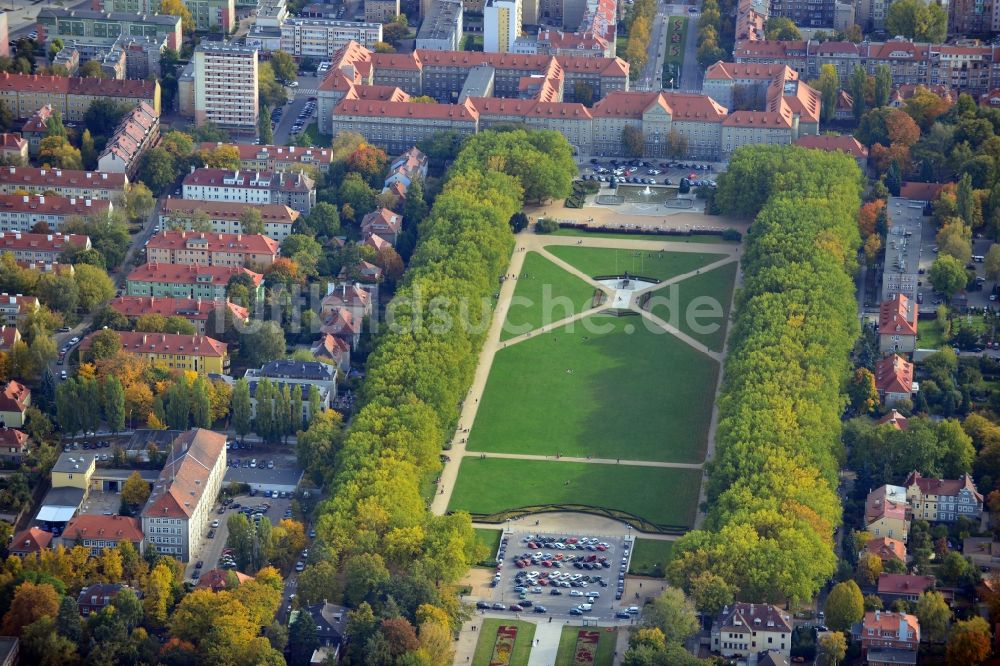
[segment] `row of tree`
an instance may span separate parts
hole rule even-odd
[[[323,577],[337,588],[337,572],[342,571],[344,600],[358,608],[353,617],[372,612],[352,640],[352,652],[362,663],[379,663],[387,643],[386,623],[402,621],[420,629],[410,647],[430,650],[424,635],[459,626],[461,610],[451,586],[482,554],[467,514],[432,516],[419,487],[440,470],[439,452],[457,421],[459,408],[473,377],[478,353],[492,311],[489,305],[498,277],[503,273],[513,246],[509,220],[521,207],[527,191],[535,198],[567,196],[575,170],[569,143],[556,131],[487,131],[469,139],[453,165],[446,184],[420,229],[420,240],[387,316],[392,323],[369,358],[361,406],[337,455],[330,499],[322,506],[317,528],[327,553],[302,574],[306,579]],[[330,437],[335,436],[334,424],[323,423]],[[540,165],[547,165],[552,173],[542,173]]]
[[[861,173],[849,156],[785,146],[752,146],[737,151],[719,185],[716,201],[726,213],[755,217],[742,264],[744,279],[726,365],[716,440],[717,452],[709,471],[709,514],[705,530],[690,532],[677,542],[668,574],[672,582],[692,592],[693,581],[707,575],[716,576],[715,587],[734,591],[740,598],[751,601],[808,600],[829,578],[838,566],[831,536],[842,517],[836,489],[841,428],[840,416],[846,403],[841,391],[850,372],[849,355],[859,333],[852,276],[860,240],[854,215],[860,205]]]

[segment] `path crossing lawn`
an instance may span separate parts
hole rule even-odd
[[[535,624],[529,622],[501,619],[489,618],[482,621],[478,633],[480,634],[472,660],[472,666],[489,666],[494,647],[499,626],[517,626],[518,630],[512,655],[508,662],[509,666],[527,666],[535,631]]]
[[[594,248],[583,246],[563,246],[553,245],[544,247],[547,251],[577,268],[589,276],[621,275],[627,272],[634,275],[664,280],[689,272],[725,257],[721,254],[694,252],[668,252],[607,248]]]
[[[665,568],[671,557],[673,542],[661,540],[637,538],[635,543],[630,561],[629,573],[635,575],[651,576],[661,578],[665,576]]]
[[[639,316],[594,315],[497,351],[466,450],[531,454],[698,463],[704,458],[719,363]]]
[[[513,298],[509,307],[500,339],[506,340],[567,317],[591,307],[594,292],[594,288],[578,277],[564,270],[536,252],[529,252],[525,258],[522,271],[517,280]]]
[[[593,653],[593,666],[612,666],[614,659],[614,655],[617,638],[617,631],[608,627],[590,627],[568,626],[563,628],[554,666],[583,666],[583,662],[576,662],[574,658],[580,631],[595,632],[599,633],[599,641]]]
[[[659,289],[652,293],[647,309],[652,313],[715,351],[722,351],[724,344],[738,263],[733,262]],[[714,331],[706,330],[715,327]],[[695,331],[695,326],[701,330]]]
[[[574,462],[493,458],[482,459],[473,456],[462,459],[456,486],[452,494],[449,510],[466,510],[474,514],[490,515],[521,507],[555,504],[576,504],[622,511],[658,524],[688,527],[692,525],[696,512],[701,474],[699,470]]]

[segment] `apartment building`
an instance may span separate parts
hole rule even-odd
[[[126,103],[133,107],[143,101],[156,110],[160,110],[160,87],[158,81],[67,77],[32,74],[16,74],[5,72],[0,74],[0,100],[6,103],[16,118],[26,118],[47,103],[67,121],[80,122],[91,103],[99,99],[109,99]]]
[[[159,553],[175,556],[186,562],[201,550],[214,514],[212,510],[222,484],[227,464],[226,459],[225,434],[202,429],[194,429],[179,436],[171,446],[168,459],[141,514],[142,527],[148,543],[154,544]]]
[[[240,216],[251,206],[247,204],[235,202],[188,200],[169,197],[161,202],[159,221],[166,228],[177,228],[191,230],[194,219],[207,217],[207,223],[213,233],[223,233],[238,234],[246,233]],[[260,213],[264,229],[264,235],[280,242],[291,234],[294,223],[300,216],[299,212],[282,204],[260,204],[252,207]]]
[[[222,127],[256,133],[258,119],[259,89],[258,54],[257,49],[238,45],[228,42],[214,42],[202,41],[194,51],[194,116],[196,124],[200,125],[210,121]]]
[[[988,0],[950,0],[945,7],[948,12],[948,34],[961,36],[966,35],[982,35],[993,32],[994,1]]]
[[[327,409],[332,398],[336,396],[336,383],[337,371],[333,366],[315,361],[307,362],[288,360],[271,361],[258,369],[248,369],[244,376],[250,386],[254,415],[256,411],[256,388],[260,381],[266,379],[271,383],[280,386],[283,391],[285,386],[289,386],[292,391],[296,385],[302,393],[303,403],[302,419],[308,420],[311,416],[308,404],[308,397],[313,386],[317,389],[323,409]]]
[[[487,0],[484,9],[483,21],[484,47],[484,52],[491,52],[506,53],[514,50],[514,42],[522,35],[522,0]]]
[[[722,610],[713,623],[711,631],[711,649],[726,658],[745,657],[766,650],[775,650],[789,658],[791,647],[792,619],[789,614],[770,604],[756,604],[737,602]]]
[[[128,185],[128,179],[126,174],[96,172],[62,169],[53,169],[9,166],[0,168],[0,194],[11,194],[23,190],[35,195],[50,192],[62,197],[108,201],[118,201],[123,197]]]
[[[920,640],[920,627],[917,617],[909,614],[886,611],[867,611],[859,627],[854,632],[854,638],[860,641],[863,657],[869,666],[897,666],[901,664],[916,664]]]
[[[302,173],[275,173],[268,171],[235,170],[203,168],[193,170],[182,180],[182,198],[206,201],[217,201],[240,202],[256,206],[266,204],[283,204],[308,215],[316,202],[315,181]]]
[[[122,331],[118,333],[122,343],[122,351],[127,354],[170,369],[187,370],[202,374],[224,374],[230,365],[226,344],[208,336],[160,333],[151,333]],[[93,342],[93,332],[81,341],[80,348],[82,356],[86,357]]]
[[[132,176],[138,167],[139,161],[143,154],[156,143],[159,137],[159,113],[147,104],[141,103],[124,117],[107,143],[98,160],[98,172],[123,173]]]
[[[353,41],[367,48],[374,49],[376,43],[382,41],[382,24],[377,22],[363,23],[341,20],[301,18],[289,18],[281,25],[280,49],[297,58],[308,57],[321,60],[328,60],[341,48]]]
[[[29,155],[29,146],[28,141],[19,133],[16,132],[12,133],[0,133],[0,155],[8,164],[25,165],[28,163]]]
[[[901,486],[889,485],[884,485],[874,490],[870,491],[866,497],[864,520],[865,530],[876,538],[885,537],[897,539],[906,543],[910,526],[910,518],[905,488]]]
[[[5,326],[15,326],[25,317],[38,311],[39,307],[39,303],[37,298],[33,296],[26,296],[19,294],[11,295],[3,292],[0,296],[0,322]]]
[[[107,214],[113,210],[112,201],[47,195],[34,195],[0,194],[0,232],[28,232],[37,224],[43,222],[47,224],[49,229],[57,232],[68,218],[76,218]]]
[[[167,230],[152,236],[147,244],[147,262],[161,264],[190,264],[202,266],[221,266],[234,267],[247,266],[262,269],[272,265],[277,258],[280,246],[278,242],[261,234],[238,234]]]
[[[879,348],[882,353],[895,352],[913,352],[916,348],[918,317],[918,303],[911,301],[906,295],[897,293],[890,299],[880,303],[878,323],[879,339]]]
[[[329,148],[289,146],[261,145],[240,143],[225,145],[235,147],[239,153],[241,169],[279,172],[313,169],[322,173],[328,172],[332,161],[332,152]],[[210,151],[224,145],[219,143],[202,142],[198,148],[203,151]]]
[[[37,156],[39,149],[41,140],[46,136],[49,121],[53,114],[53,109],[51,105],[47,104],[40,107],[30,115],[21,127],[21,134],[27,139],[29,156]]]
[[[221,32],[227,34],[233,31],[236,26],[236,12],[234,0],[185,0],[184,5],[188,8],[195,23],[196,30]],[[106,12],[122,12],[146,14],[155,14],[160,13],[160,0],[100,0],[100,6]]]
[[[192,324],[199,335],[221,335],[222,331],[209,330],[211,316],[222,307],[228,308],[236,322],[245,323],[249,320],[249,313],[247,309],[229,301],[207,300],[188,298],[142,296],[119,296],[109,302],[107,306],[132,320],[148,315],[158,315],[164,317],[180,317]],[[0,295],[0,305],[4,301]]]
[[[441,51],[458,51],[461,47],[463,32],[464,6],[462,0],[432,0],[419,28],[416,38],[416,48],[421,49]]]
[[[230,279],[237,275],[246,274],[251,278],[257,291],[258,300],[263,300],[263,276],[243,267],[223,266],[201,266],[181,264],[146,264],[135,268],[126,278],[126,294],[130,296],[145,296],[186,298],[222,301],[227,300],[226,290]]]
[[[80,544],[90,550],[93,557],[99,557],[103,549],[115,549],[124,541],[130,542],[140,554],[144,551],[145,539],[139,518],[117,515],[110,516],[91,514],[82,514],[73,517],[68,521],[62,534],[56,540],[68,550]]]
[[[27,261],[56,262],[64,251],[73,247],[85,250],[91,249],[91,242],[89,236],[72,234],[41,234],[17,231],[13,232],[0,231],[0,253],[11,253],[17,261]]]
[[[393,20],[396,16],[400,14],[400,0],[365,0],[364,5],[364,18],[366,22],[373,23],[384,23]]]
[[[168,48],[179,49],[182,42],[182,22],[179,16],[157,13],[158,8],[151,9],[115,7],[115,0],[104,0],[105,9],[101,11],[89,9],[70,9],[59,7],[42,8],[38,13],[37,22],[43,29],[47,40],[60,39],[64,42],[76,40],[101,40],[107,43],[113,43],[119,39],[136,37],[156,39],[160,42],[166,41]]]
[[[835,25],[836,15],[836,0],[771,0],[769,16],[774,17],[785,17],[790,19],[798,26],[806,28],[829,28]]]
[[[913,394],[916,390],[913,378],[913,364],[894,353],[877,362],[875,370],[875,386],[883,405],[891,406],[898,402],[911,400]]]
[[[911,512],[914,517],[932,522],[955,522],[962,516],[978,524],[983,508],[983,497],[978,491],[970,476],[963,475],[957,479],[941,479],[925,477],[913,470],[907,478],[904,485]]]

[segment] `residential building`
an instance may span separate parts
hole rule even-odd
[[[795,25],[805,28],[832,28],[836,20],[836,0],[772,0],[770,6],[770,17],[785,17],[791,19]]]
[[[0,56],[9,57],[10,55],[8,21],[7,12],[0,12]],[[5,663],[1,666],[7,666]]]
[[[85,235],[67,234],[41,234],[17,231],[11,232],[0,231],[0,252],[13,254],[15,260],[53,262],[57,261],[63,252],[73,247],[85,250],[91,249],[91,242],[89,237]],[[0,195],[1,201],[4,195]]]
[[[12,295],[4,293],[0,295],[0,320],[6,326],[15,326],[22,321],[25,317],[38,311],[39,307],[38,298],[31,296],[24,296],[20,294]]]
[[[870,492],[866,497],[864,522],[866,531],[876,538],[888,537],[906,542],[908,536],[910,521],[908,510],[906,491],[905,487],[890,485],[884,485]]]
[[[141,590],[131,588],[127,585],[119,583],[94,583],[82,589],[77,598],[77,603],[80,614],[86,617],[94,613],[98,613],[111,603],[123,589],[131,589],[140,600],[142,596]],[[129,518],[138,525],[138,520]],[[71,541],[67,548],[73,548]],[[93,555],[100,555],[99,551]],[[138,531],[141,537],[141,530]]]
[[[156,110],[160,110],[160,87],[158,81],[67,77],[33,74],[17,74],[4,72],[0,74],[0,98],[17,118],[25,118],[42,106],[47,104],[60,113],[65,121],[80,122],[91,103],[99,99],[109,99],[126,103],[131,106],[144,102]]]
[[[463,26],[464,6],[462,0],[430,0],[429,11],[424,15],[416,37],[416,48],[420,49],[440,51],[460,51],[463,34]]]
[[[364,5],[364,21],[371,23],[384,23],[392,20],[400,14],[400,0],[365,0]]]
[[[163,296],[223,301],[227,299],[226,290],[229,280],[236,275],[246,274],[252,279],[257,290],[257,299],[263,299],[263,276],[259,274],[242,267],[224,266],[203,266],[180,264],[145,264],[134,269],[128,276],[126,282],[126,294],[130,296]]]
[[[191,200],[168,197],[161,201],[159,221],[166,228],[180,228],[191,230],[193,217],[207,216],[209,224],[213,233],[241,234],[246,232],[241,221],[242,213],[252,206],[239,202]],[[264,229],[264,235],[280,242],[292,233],[292,228],[301,213],[283,204],[256,204],[251,207],[260,213]]]
[[[0,134],[0,154],[5,163],[21,166],[27,165],[29,157],[29,145],[27,140],[18,132],[12,133],[4,133]]]
[[[912,301],[905,295],[897,293],[891,299],[884,301],[880,304],[878,324],[879,336],[879,348],[881,352],[913,352],[916,348],[918,316],[918,304]]]
[[[224,144],[235,148],[239,151],[241,169],[278,172],[300,171],[303,167],[310,168],[322,173],[328,172],[332,161],[332,152],[330,148],[287,146],[261,145],[242,143],[238,144]],[[222,145],[221,143],[200,143],[199,150],[210,151]]]
[[[22,428],[25,423],[25,411],[31,404],[31,389],[17,381],[12,379],[6,383],[0,396],[0,428]]]
[[[398,156],[390,165],[384,184],[383,192],[394,182],[402,182],[407,189],[414,179],[426,180],[428,168],[428,157],[414,146]]]
[[[877,362],[875,374],[875,384],[882,404],[890,406],[899,402],[911,400],[913,393],[918,389],[917,385],[913,380],[913,364],[894,353]]]
[[[484,7],[483,26],[484,52],[508,53],[514,50],[514,42],[522,35],[522,0],[487,0]]]
[[[168,14],[157,13],[157,9],[113,7],[120,0],[102,0],[105,6],[103,11],[91,9],[52,7],[42,8],[38,13],[37,22],[44,29],[47,40],[61,39],[64,43],[73,40],[100,40],[110,43],[133,37],[151,38],[166,42],[169,48],[179,50],[182,43],[182,24],[181,17]]]
[[[194,50],[194,116],[197,126],[211,121],[222,127],[239,131],[256,133],[258,118],[259,94],[258,49],[237,45],[230,42],[210,42],[203,40]]]
[[[925,591],[934,588],[936,580],[934,576],[928,576],[907,574],[880,573],[877,584],[877,594],[883,601],[886,607],[891,607],[894,602],[898,600],[916,602]]]
[[[869,539],[865,544],[863,551],[864,553],[874,555],[884,562],[891,561],[898,561],[905,565],[907,558],[907,551],[905,542],[901,540],[890,537],[879,537]]]
[[[0,428],[0,457],[9,463],[19,464],[24,457],[30,452],[30,439],[28,435],[20,430],[9,428]]]
[[[335,365],[346,376],[350,369],[350,347],[349,343],[340,338],[330,334],[322,334],[310,350],[314,357],[318,359],[327,359]]]
[[[170,369],[188,370],[203,374],[213,373],[224,374],[229,365],[227,345],[213,338],[202,335],[133,332],[121,331],[119,335],[124,353]],[[84,338],[80,344],[81,353],[85,355],[92,345],[93,333]]]
[[[57,232],[68,218],[88,217],[106,214],[113,210],[112,201],[45,195],[32,195],[0,194],[0,231],[7,233],[18,233],[27,234],[36,224],[44,222],[53,231]]]
[[[257,389],[264,379],[283,392],[287,386],[290,394],[298,388],[302,395],[301,418],[304,424],[312,417],[309,402],[310,391],[316,390],[322,411],[328,409],[332,400],[336,395],[336,370],[333,366],[315,361],[305,362],[287,360],[269,362],[258,369],[247,369],[245,376],[250,388],[252,407],[252,414],[256,416],[257,402]]]
[[[316,638],[320,646],[318,650],[326,650],[324,659],[331,658],[336,661],[347,634],[348,608],[344,606],[333,604],[325,601],[321,603],[308,606],[292,613],[309,613],[316,626]]]
[[[227,35],[236,28],[236,14],[234,0],[185,0],[184,4],[188,8],[195,23],[196,30],[203,31],[217,31]],[[157,14],[160,10],[160,0],[94,0],[100,2],[101,8],[106,12],[127,12],[147,14]],[[179,48],[178,45],[171,48]]]
[[[53,107],[49,104],[45,104],[38,108],[26,121],[21,128],[21,133],[28,141],[29,156],[33,157],[38,155],[41,140],[46,136],[48,128],[48,122],[53,114]]]
[[[82,453],[75,451],[69,451],[61,453],[51,471],[51,482],[53,490],[62,490],[67,489],[80,491],[67,496],[73,497],[68,504],[73,506],[72,511],[62,513],[60,518],[58,510],[55,515],[43,519],[40,512],[38,520],[46,520],[51,517],[54,522],[66,522],[75,514],[75,510],[87,495],[91,487],[91,482],[96,469],[97,454]]]
[[[0,326],[0,351],[9,352],[21,339],[20,333],[16,327],[4,324]]]
[[[209,330],[216,321],[211,319],[216,310],[227,307],[236,322],[245,323],[249,320],[249,311],[245,308],[229,301],[207,300],[188,298],[144,296],[120,296],[110,301],[107,306],[133,320],[146,315],[157,315],[165,317],[177,316],[186,320],[194,326],[198,335],[221,335],[223,331]]]
[[[764,650],[775,650],[787,656],[791,651],[792,616],[774,605],[737,602],[722,610],[713,623],[711,631],[711,650],[727,658],[748,656]]]
[[[374,49],[376,43],[382,41],[383,28],[381,23],[375,22],[370,23],[330,19],[288,18],[281,26],[280,48],[294,57],[299,58],[307,57],[322,60],[328,60],[341,48],[353,41],[366,48]]]
[[[360,227],[363,235],[366,236],[375,234],[381,237],[391,244],[395,245],[399,235],[402,231],[402,216],[386,208],[380,208],[363,217]]]
[[[53,262],[37,261],[17,260],[17,265],[23,269],[30,270],[34,270],[40,273],[52,273],[62,275],[66,275],[72,277],[75,273],[75,269],[72,264]]]
[[[98,557],[105,548],[115,549],[124,541],[131,542],[139,554],[143,553],[145,540],[140,520],[136,518],[118,515],[81,514],[70,519],[58,540],[60,544],[70,549],[77,545],[81,545],[90,549],[92,555]]]
[[[213,506],[221,488],[226,468],[226,434],[202,429],[193,429],[178,436],[170,448],[167,461],[141,514],[142,527],[148,543],[155,544],[158,553],[175,556],[185,562],[200,550],[214,515]]]
[[[352,349],[356,349],[359,343],[363,325],[363,321],[356,318],[351,310],[342,307],[333,309],[329,314],[324,317],[324,323],[320,330],[322,335],[331,335],[341,339]]]
[[[369,247],[375,251],[376,258],[382,252],[393,248],[392,244],[387,241],[377,234],[367,234],[362,242],[362,246]]]
[[[933,522],[954,522],[963,517],[978,524],[983,508],[983,497],[978,491],[971,477],[967,475],[963,475],[957,479],[941,479],[924,477],[918,471],[912,471],[904,483],[907,498],[913,517]]]
[[[39,553],[49,547],[53,537],[52,533],[36,527],[31,527],[14,535],[10,543],[7,548],[9,554],[23,558]]]
[[[0,194],[10,195],[23,190],[35,195],[53,193],[58,196],[85,200],[118,201],[123,197],[128,185],[128,180],[125,174],[102,173],[76,170],[8,166],[0,168]]]
[[[878,425],[883,425],[887,424],[897,430],[903,431],[907,429],[907,417],[906,417],[895,409],[891,409],[888,413],[878,420]]]
[[[242,584],[254,580],[253,577],[238,571],[215,568],[202,573],[198,580],[196,588],[207,589],[217,593],[228,589],[230,574],[234,576],[238,584]]]
[[[851,135],[841,135],[823,134],[821,135],[807,135],[801,136],[795,141],[795,145],[810,149],[822,150],[828,152],[843,152],[854,158],[863,174],[866,170],[869,152],[867,148]]]
[[[260,270],[269,266],[278,258],[280,243],[261,234],[228,234],[193,231],[175,231],[167,230],[150,237],[147,247],[147,263],[168,264],[187,264],[205,266],[253,267]]]
[[[855,638],[860,640],[863,658],[869,666],[898,666],[902,664],[916,664],[920,640],[920,628],[918,619],[914,615],[884,611],[867,611],[859,627],[855,632]]]
[[[207,201],[226,201],[257,205],[264,204],[284,204],[307,215],[316,202],[315,181],[302,173],[274,173],[269,171],[231,170],[208,168],[193,169],[184,179],[182,185],[183,198]]]
[[[125,173],[131,176],[138,167],[139,161],[143,154],[156,143],[159,137],[159,113],[147,104],[141,103],[124,117],[107,143],[98,160],[98,170],[104,172]]]

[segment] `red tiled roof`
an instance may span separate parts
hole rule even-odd
[[[897,430],[907,430],[907,418],[895,409],[891,409],[890,412],[878,420],[877,425],[883,425],[888,424]]]
[[[805,57],[806,41],[768,41],[764,40],[756,41],[742,40],[737,43],[733,56],[742,57],[786,57],[793,53]]]
[[[220,252],[262,254],[276,255],[280,247],[278,242],[262,234],[213,233],[209,232],[167,230],[152,236],[148,242],[147,250],[154,249],[177,251],[186,249],[193,243],[198,245],[198,249],[203,249],[211,253]]]
[[[10,351],[16,343],[20,340],[20,336],[19,332],[15,326],[0,325],[0,351]]]
[[[607,117],[619,117],[640,118],[652,105],[658,105],[672,115],[673,120],[720,122],[726,115],[726,109],[707,96],[698,94],[667,92],[635,92],[613,91],[595,104],[591,111],[594,118]]]
[[[201,574],[196,587],[209,589],[215,592],[224,591],[228,586],[228,570],[215,568]],[[235,570],[231,570],[240,584],[254,580],[253,577]]]
[[[90,239],[87,235],[65,234],[41,234],[25,232],[6,232],[0,231],[0,250],[16,251],[21,250],[46,251],[55,253],[61,252],[70,245],[87,248],[90,244]],[[5,195],[0,195],[1,201]]]
[[[264,223],[283,223],[292,224],[299,216],[299,212],[281,204],[249,204],[238,202],[233,202],[190,200],[168,197],[161,203],[161,214],[165,215],[190,216],[196,211],[202,211],[212,219],[238,220],[245,210],[252,207],[259,212]]]
[[[324,356],[339,361],[345,353],[350,352],[350,347],[345,341],[340,338],[325,332],[311,350],[314,355],[319,356]]]
[[[120,296],[107,303],[111,308],[127,317],[136,318],[146,315],[179,316],[189,320],[196,320],[203,321],[208,319],[211,313],[222,305],[220,301],[188,298],[160,297],[145,296]],[[226,301],[226,305],[237,320],[246,321],[249,316],[248,310],[234,303]]]
[[[885,42],[869,43],[867,56],[869,60],[889,60],[893,61],[908,60],[918,61],[927,59],[930,47],[926,44],[916,44],[908,41],[892,40]]]
[[[398,214],[388,209],[383,207],[364,216],[361,222],[361,229],[368,232],[372,229],[386,229],[397,233],[401,230],[402,222],[402,217]]]
[[[823,150],[829,152],[846,152],[856,159],[868,158],[868,149],[851,135],[803,135],[794,143],[805,148]]]
[[[78,170],[60,169],[51,169],[9,166],[0,169],[0,183],[15,185],[36,186],[67,187],[93,189],[123,190],[127,182],[126,174],[121,173],[91,172]]]
[[[321,306],[336,305],[352,305],[356,304],[366,306],[370,303],[370,296],[369,292],[356,285],[340,285],[332,290],[322,299]]]
[[[263,280],[263,276],[244,267],[226,266],[203,266],[180,264],[159,264],[153,263],[143,265],[136,268],[127,276],[127,281],[140,282],[158,282],[165,283],[226,285],[232,276],[243,273],[249,275],[253,280],[255,285],[260,285]],[[208,283],[205,278],[211,278]]]
[[[769,81],[782,74],[788,69],[786,65],[780,64],[736,63],[718,61],[707,69],[705,75],[705,80],[750,80]]]
[[[883,359],[876,364],[875,381],[876,387],[879,391],[889,393],[903,393],[908,394],[912,392],[913,376],[913,365],[898,355],[894,354]]]
[[[943,183],[904,182],[901,186],[900,193],[900,197],[916,201],[934,201],[938,196],[941,190],[946,185]]]
[[[739,632],[761,630],[790,633],[792,629],[792,619],[790,615],[774,605],[763,603],[755,603],[736,602],[722,611],[718,620],[718,626],[722,627],[724,631],[732,631]]]
[[[227,144],[207,142],[202,142],[199,146],[199,150],[210,151],[223,145],[231,146],[237,149],[241,160],[255,160],[259,159],[272,160],[279,162],[294,162],[307,164],[332,162],[332,151],[328,148],[245,144]]]
[[[883,517],[906,520],[906,513],[905,490],[899,487],[883,485],[867,494],[865,505],[865,522],[866,526]],[[888,492],[892,487],[893,493]]]
[[[211,471],[225,451],[226,434],[198,428],[181,434],[173,441],[168,458],[141,515],[149,517],[189,518],[203,497]],[[213,503],[215,498],[211,497],[205,500]]]
[[[921,493],[940,496],[955,496],[964,489],[969,490],[981,502],[982,498],[971,478],[966,474],[957,479],[941,479],[929,477],[923,477],[918,471],[912,471],[903,485],[908,488],[915,485],[920,489]]]
[[[225,357],[228,345],[208,336],[179,334],[134,332],[122,331],[117,333],[121,339],[123,351],[130,353],[150,353],[208,357]],[[81,351],[87,351],[92,344],[94,332],[82,339],[80,346]]]
[[[321,329],[321,332],[326,334],[339,335],[343,334],[356,335],[360,334],[361,322],[355,320],[351,311],[345,308],[336,308],[328,317]]]
[[[8,549],[11,552],[23,555],[34,553],[49,547],[53,537],[51,533],[35,527],[31,527],[16,534],[13,538]]]
[[[0,150],[7,152],[10,151],[21,152],[22,149],[28,145],[28,142],[18,133],[0,133]]]
[[[30,401],[31,393],[29,388],[15,380],[9,380],[0,394],[0,412],[23,412]]]
[[[16,448],[22,450],[24,449],[29,439],[28,435],[22,431],[12,428],[0,428],[0,445],[5,449]]]
[[[0,74],[0,91],[74,94],[101,97],[110,97],[152,99],[155,91],[156,82],[137,79],[112,79],[88,77],[83,78],[30,74],[15,74],[4,72]]]
[[[139,519],[120,515],[108,516],[92,514],[82,514],[72,518],[67,524],[62,536],[66,540],[75,541],[87,538],[114,541],[129,541],[134,543],[144,541],[144,535]]]
[[[894,559],[905,563],[907,554],[905,542],[889,537],[881,537],[869,540],[865,545],[864,550],[868,553],[875,555],[884,561]]]
[[[880,304],[878,324],[880,335],[886,335],[915,336],[917,333],[918,305],[902,294],[897,294],[892,299],[885,301]]]
[[[49,215],[66,216],[73,215],[86,217],[106,213],[110,207],[110,201],[98,199],[87,199],[80,197],[68,197],[49,195],[32,195],[0,194],[0,210],[21,213],[32,213],[42,215]]]
[[[879,576],[877,585],[879,594],[914,594],[918,595],[922,593],[926,590],[933,587],[936,580],[934,576],[928,576],[905,574],[882,573]],[[898,622],[893,626],[898,628]]]
[[[22,127],[22,132],[27,133],[33,133],[42,134],[46,132],[48,128],[48,121],[51,117],[53,113],[53,109],[50,103],[42,106],[31,115]]]
[[[334,116],[350,116],[383,117],[446,120],[469,122],[474,122],[479,118],[479,113],[469,100],[459,104],[423,104],[407,102],[398,102],[375,100],[351,99],[345,97],[337,105],[333,112]]]
[[[897,637],[902,622],[908,627],[908,640],[915,645],[919,644],[920,630],[919,622],[915,615],[885,611],[867,611],[862,622],[863,627],[862,640],[869,629],[875,630],[876,635],[884,634],[878,638],[883,641],[885,633]],[[893,574],[881,574],[884,576]]]
[[[480,116],[499,115],[511,115],[525,117],[561,117],[566,119],[575,118],[581,120],[592,120],[591,112],[584,105],[577,103],[545,102],[533,100],[481,97],[470,97],[469,100],[477,110]]]

